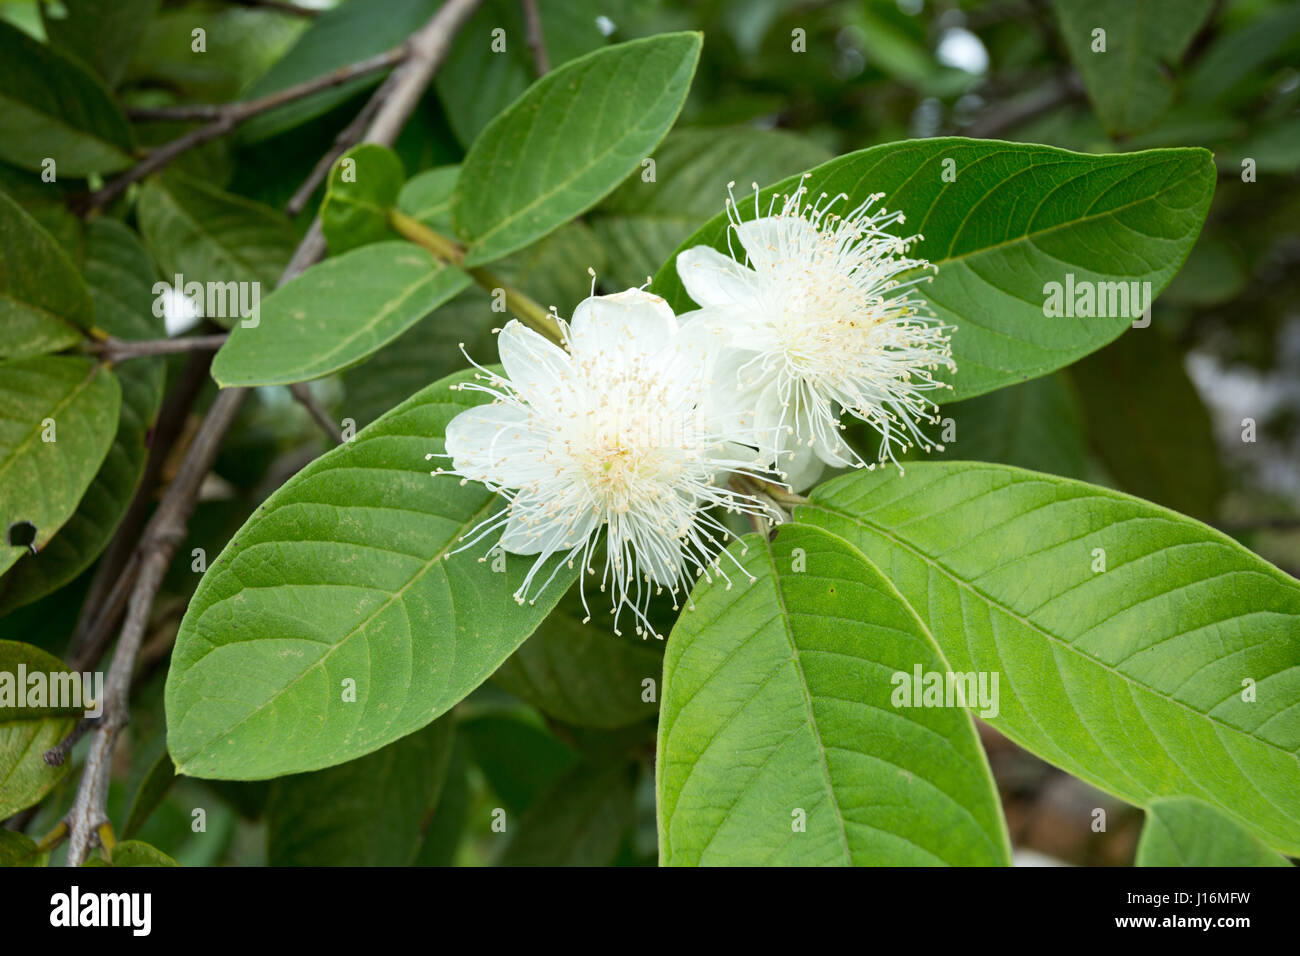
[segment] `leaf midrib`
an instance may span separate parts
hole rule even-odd
[[[838,827],[846,863],[852,865],[854,859],[848,840],[846,824],[831,777],[825,747],[815,715],[810,690],[793,633],[790,617],[781,583],[781,577],[770,542],[765,534],[761,536],[764,552],[771,570],[773,586],[784,633],[788,641],[806,711],[808,723],[813,732],[820,767]]]
[[[1254,734],[1233,726],[1212,715],[1197,710],[1188,703],[1169,696],[1117,670],[1113,667],[1085,653],[1066,640],[1048,631],[1030,619],[1021,615],[959,576],[940,561],[867,519],[814,502],[803,507],[847,520],[879,535],[911,553],[959,587],[1027,627],[1056,646],[1066,650],[1083,660],[1108,672],[1128,685],[1138,688],[1167,703],[1175,705],[1208,721],[1228,732],[1249,738],[1300,764],[1300,756]]]
[[[263,712],[309,674],[319,668],[338,650],[347,644],[372,621],[401,597],[434,566],[446,555],[462,534],[476,526],[487,512],[496,506],[497,498],[493,496],[458,528],[432,557],[413,573],[405,584],[337,641],[323,654],[259,706],[231,725],[193,754],[190,762],[211,752],[212,748],[228,737],[254,716]],[[218,644],[190,664],[190,669],[219,646]],[[175,770],[179,774],[185,773],[183,766],[178,763]]]
[[[88,387],[91,380],[96,377],[101,367],[99,364],[92,364],[88,374],[74,386],[73,390],[47,411],[22,440],[0,464],[0,479],[25,450],[27,445],[31,444],[35,437],[42,429],[41,422],[46,418],[54,418]]]

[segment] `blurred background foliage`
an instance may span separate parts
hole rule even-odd
[[[1207,225],[1184,270],[1154,305],[1153,323],[1055,375],[942,409],[958,430],[945,455],[1003,462],[1114,486],[1219,525],[1294,575],[1300,571],[1300,3],[1280,0],[675,0],[541,0],[547,50],[552,66],[605,44],[671,30],[703,30],[705,49],[685,112],[655,156],[654,180],[635,176],[582,219],[500,265],[510,280],[565,315],[589,292],[588,265],[606,290],[642,283],[695,227],[721,208],[726,180],[771,182],[845,152],[909,137],[960,135],[1041,143],[1095,153],[1192,144],[1213,149],[1221,176]],[[198,548],[209,561],[266,495],[326,447],[318,430],[284,389],[259,389],[224,448],[154,613],[113,792],[113,818],[138,821],[137,835],[187,864],[564,862],[646,864],[655,862],[653,783],[654,702],[630,705],[627,687],[658,671],[662,646],[615,642],[579,625],[582,609],[564,605],[494,678],[447,718],[371,757],[315,774],[250,785],[172,780],[163,749],[161,693],[171,642],[197,578]],[[221,102],[263,94],[390,48],[428,17],[437,0],[318,0],[319,17],[289,14],[252,3],[122,0],[92,37],[75,25],[96,0],[0,0],[0,16],[91,67],[128,107]],[[321,195],[292,217],[282,208],[381,79],[377,74],[271,113],[178,159],[159,189],[215,214],[243,209],[263,232],[304,234]],[[457,163],[480,129],[536,77],[517,0],[485,0],[396,146],[409,175]],[[1033,758],[982,726],[1021,861],[1117,864],[1130,861],[1141,815]],[[361,427],[423,385],[461,366],[458,341],[477,359],[492,359],[491,315],[470,291],[358,367],[312,386],[329,410]],[[0,616],[0,636],[63,652],[94,568],[57,592]],[[80,260],[85,226],[30,173],[0,164],[0,184]],[[142,199],[138,214],[109,209],[138,227],[161,277],[176,266]],[[51,827],[71,801],[73,773],[42,807],[31,833]],[[190,125],[133,123],[138,144],[164,143]],[[1090,56],[1087,37],[1101,25],[1127,69]],[[518,822],[507,841],[491,831],[496,807]],[[498,26],[510,37],[505,55],[487,55],[487,36]],[[1111,811],[1107,833],[1092,832],[1093,809]],[[190,53],[194,28],[206,30],[207,54]],[[440,769],[410,781],[399,776],[411,764]],[[193,808],[206,808],[206,832],[193,832]],[[1257,423],[1256,441],[1243,441],[1243,419]],[[401,746],[412,759],[384,762]],[[171,381],[186,360],[170,360]]]

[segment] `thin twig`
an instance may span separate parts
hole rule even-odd
[[[303,407],[326,434],[337,444],[344,443],[340,427],[331,417],[312,393],[307,383],[300,382],[289,385],[290,392],[294,399]]]
[[[186,151],[227,134],[245,121],[291,102],[375,72],[393,67],[407,56],[407,47],[403,45],[393,49],[315,78],[253,100],[213,106],[193,106],[171,107],[135,111],[132,115],[137,119],[171,120],[206,119],[210,122],[150,152],[144,159],[97,191],[84,197],[83,212],[103,207],[118,198],[132,184],[161,169]]]
[[[338,134],[332,147],[317,163],[286,204],[284,213],[292,218],[301,213],[340,157],[360,140],[381,104],[385,101],[390,90],[400,77],[400,73],[394,70],[351,122]]]
[[[526,294],[504,283],[497,275],[483,268],[471,267],[464,270],[483,288],[491,293],[499,290],[504,294],[506,308],[531,328],[558,343],[563,342],[563,334],[555,316]],[[394,231],[425,249],[441,261],[461,268],[466,252],[459,244],[435,231],[421,222],[393,208],[389,213],[389,221]]]
[[[88,670],[100,660],[119,624],[138,563],[133,560],[138,539],[153,504],[154,490],[160,479],[168,456],[184,431],[191,411],[209,375],[212,352],[194,352],[176,377],[176,384],[169,393],[155,421],[148,440],[149,450],[144,471],[131,502],[108,546],[100,557],[95,575],[83,604],[66,656],[73,671]]]
[[[244,389],[222,389],[208,412],[133,555],[140,562],[127,613],[105,683],[104,712],[92,742],[68,821],[71,836],[66,865],[77,867],[83,863],[97,837],[106,846],[114,840],[106,809],[113,751],[118,735],[128,719],[129,687],[155,595],[184,532],[199,489],[248,391]],[[432,76],[445,57],[455,33],[476,7],[480,0],[447,0],[433,17],[410,40],[410,57],[401,68],[403,77],[377,112],[365,140],[391,145],[417,105]],[[318,219],[281,277],[279,286],[293,278],[318,258],[324,243],[313,244],[313,234],[319,239]]]
[[[550,70],[549,58],[547,52],[543,27],[538,6],[537,0],[521,0],[526,27],[526,40],[532,52],[535,71],[538,77],[545,76]]]
[[[1072,72],[1055,82],[1045,85],[1023,96],[1008,100],[976,119],[963,130],[961,134],[974,138],[994,138],[1048,113],[1062,105],[1081,96],[1083,89],[1078,76]]]
[[[259,8],[306,18],[314,18],[320,15],[321,10],[301,6],[281,0],[229,0],[229,2],[239,5],[254,8]]]
[[[61,766],[72,749],[85,733],[97,724],[98,718],[85,716],[80,719],[69,734],[55,747],[45,751],[43,755],[44,762],[50,766]]]
[[[228,334],[219,334],[150,340],[123,340],[111,338],[86,344],[82,351],[103,356],[107,362],[116,364],[130,359],[184,353],[194,351],[215,351],[221,348],[228,338]]]

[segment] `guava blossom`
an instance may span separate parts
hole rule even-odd
[[[514,597],[535,600],[534,581],[552,555],[563,556],[536,592],[545,589],[563,564],[577,565],[594,577],[601,528],[606,529],[600,590],[612,589],[615,634],[622,606],[630,606],[637,620],[637,633],[654,633],[645,615],[652,591],[688,592],[694,577],[723,573],[719,558],[730,532],[708,509],[714,506],[755,515],[766,512],[760,500],[724,489],[729,473],[758,475],[756,452],[733,441],[704,416],[702,406],[715,347],[703,326],[697,336],[680,331],[674,313],[662,299],[636,288],[614,295],[589,297],[576,308],[570,324],[560,323],[564,348],[513,320],[500,332],[498,346],[505,377],[486,371],[459,387],[485,392],[495,400],[456,415],[445,431],[451,473],[483,483],[506,499],[506,507],[470,533],[471,543],[501,527],[500,547],[507,552],[538,557]]]
[[[878,461],[896,460],[895,446],[935,447],[919,426],[938,421],[929,393],[947,386],[933,378],[940,366],[955,371],[947,328],[936,321],[911,287],[932,279],[930,262],[906,255],[920,235],[900,239],[887,230],[905,220],[902,212],[870,211],[884,194],[876,194],[842,217],[830,211],[846,195],[802,205],[806,189],[802,184],[774,213],[776,198],[762,216],[755,185],[755,219],[742,221],[733,198],[726,202],[730,226],[745,253],[744,263],[703,245],[680,252],[675,263],[681,280],[700,310],[680,316],[684,326],[703,323],[727,339],[717,361],[710,399],[734,427],[758,434],[760,450],[795,489],[810,486],[825,465],[872,467],[842,440],[841,409],[871,425],[881,436]]]

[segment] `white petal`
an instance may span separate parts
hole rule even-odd
[[[754,298],[753,283],[756,277],[754,272],[713,248],[701,245],[690,248],[678,254],[676,261],[678,276],[689,295],[699,306],[720,308],[731,307],[749,302]]]
[[[460,413],[448,424],[446,431],[446,451],[452,458],[453,466],[462,476],[506,487],[518,487],[546,473],[549,469],[543,464],[546,442],[529,428],[531,415],[519,405],[496,404],[476,407]]]
[[[578,362],[626,362],[659,351],[677,331],[677,321],[671,309],[662,298],[638,289],[630,289],[613,295],[588,297],[575,308],[570,325],[570,351]]]
[[[800,258],[812,256],[819,242],[817,229],[803,217],[791,215],[766,217],[741,223],[734,228],[740,242],[752,263],[762,266],[797,253]]]
[[[785,480],[796,493],[811,486],[821,474],[825,466],[812,447],[802,445],[791,451],[786,451],[781,454],[777,469],[785,474]]]
[[[532,405],[549,408],[559,404],[571,386],[571,374],[570,357],[563,349],[516,320],[511,320],[500,333],[498,339],[498,351],[508,379],[522,398]]]

